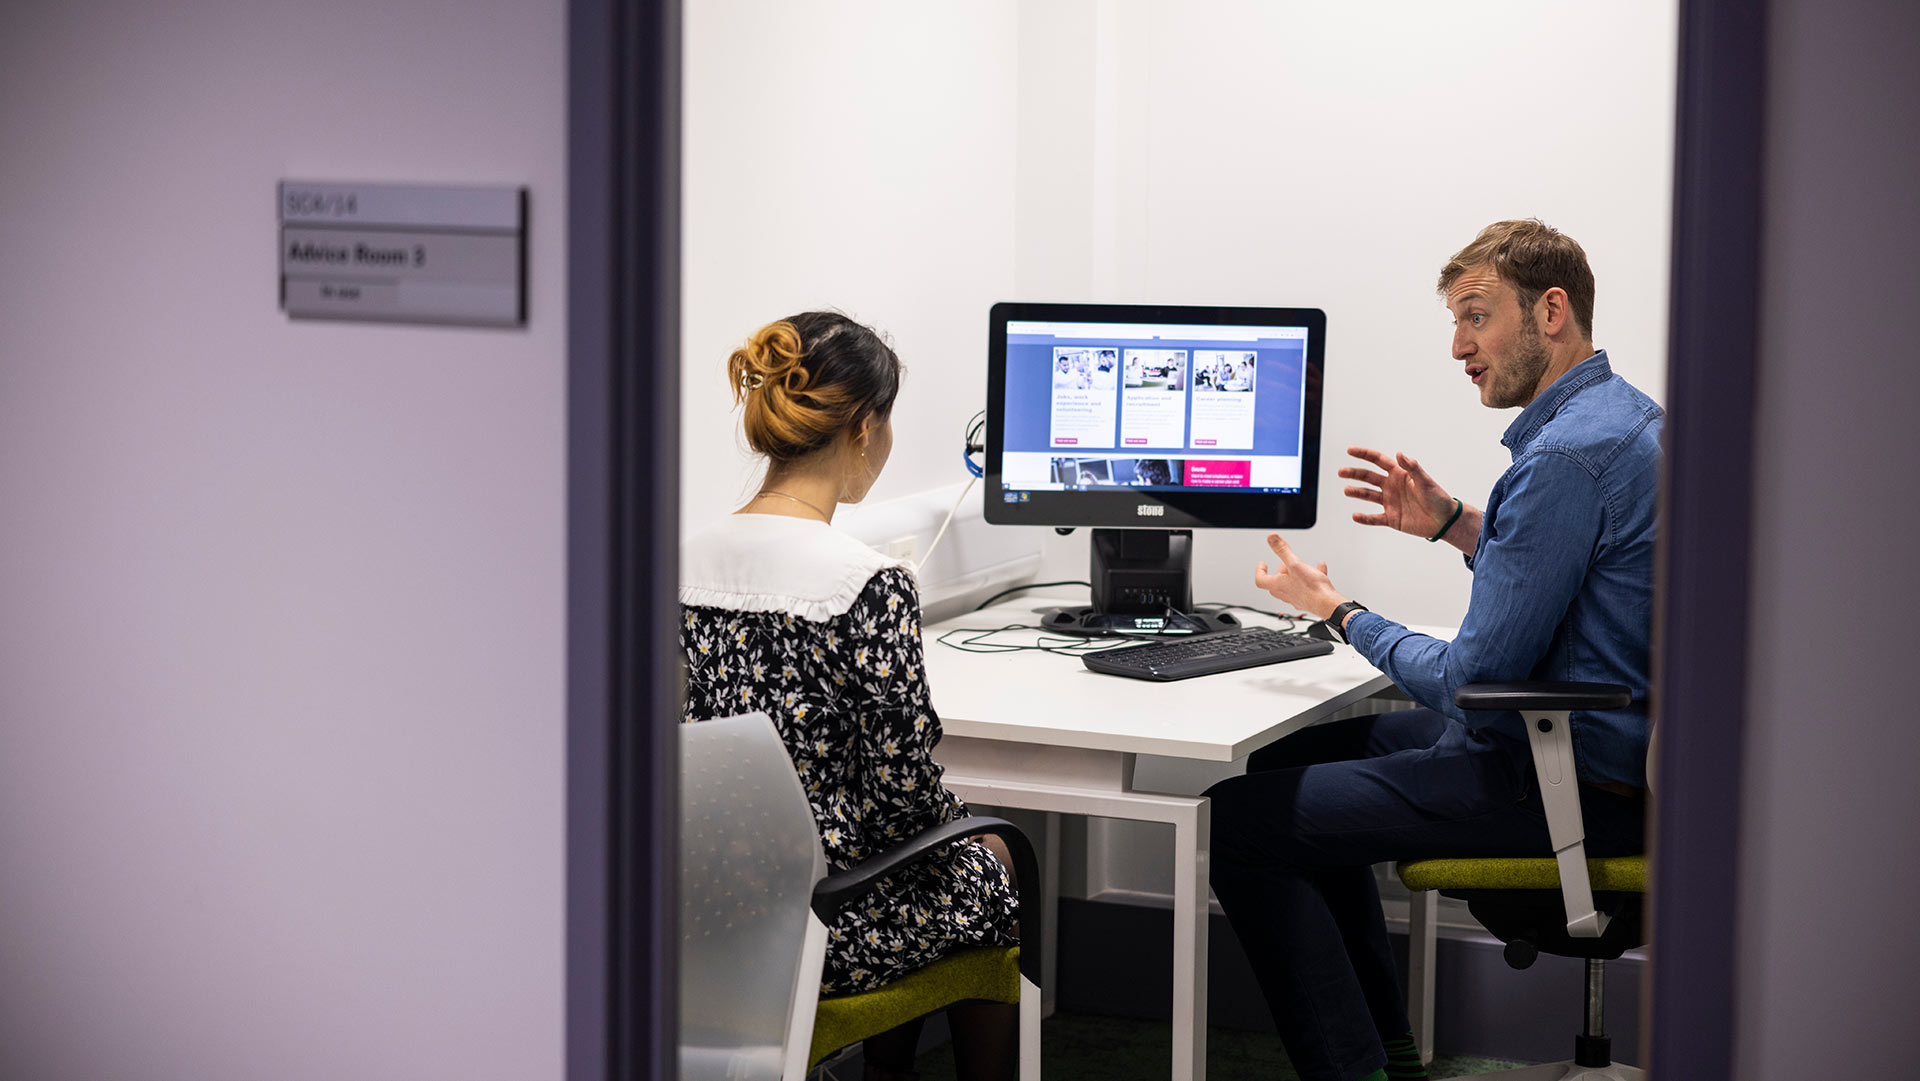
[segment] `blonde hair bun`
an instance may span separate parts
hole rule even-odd
[[[803,365],[803,344],[798,330],[790,321],[781,320],[767,325],[752,335],[746,343],[731,354],[728,369],[737,403],[753,390],[776,386],[792,393],[803,390],[808,376]]]
[[[743,424],[750,447],[777,461],[793,460],[819,450],[869,416],[889,414],[898,386],[901,366],[895,353],[873,330],[838,312],[807,312],[765,325],[730,355],[727,369],[736,402],[744,405]]]

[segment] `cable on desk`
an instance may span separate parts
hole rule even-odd
[[[976,653],[1008,653],[1034,651],[1074,656],[1165,638],[1186,639],[1191,631],[1178,629],[1175,624],[1184,621],[1192,628],[1198,627],[1188,616],[1169,607],[1165,610],[1168,626],[1156,631],[1110,631],[1098,636],[1064,635],[1049,632],[1043,626],[1028,624],[1010,624],[995,628],[955,628],[945,632],[936,639],[937,643],[965,652]],[[1039,636],[1033,644],[988,641],[992,635],[1014,631],[1035,633]]]
[[[1314,617],[1304,614],[1293,614],[1267,610],[1247,605],[1224,603],[1203,603],[1195,605],[1195,610],[1200,612],[1233,610],[1246,611],[1276,619],[1287,624],[1282,630],[1292,631],[1294,625],[1303,622],[1315,622]]]
[[[979,611],[991,605],[1002,598],[1026,591],[1057,586],[1083,586],[1091,589],[1091,581],[1079,580],[1077,581],[1062,581],[1035,583],[1013,587],[995,594],[977,605],[974,611]]]
[[[1181,612],[1168,603],[1163,608],[1162,618],[1166,620],[1166,625],[1157,631],[1147,632],[1110,632],[1113,636],[1127,638],[1156,638],[1176,634],[1203,634],[1207,632],[1204,624],[1194,618],[1194,615],[1202,614],[1198,605],[1193,613]],[[1187,627],[1183,630],[1176,628],[1179,623],[1185,623]]]
[[[1010,624],[995,628],[955,628],[944,633],[936,639],[938,643],[963,652],[989,654],[1036,651],[1068,656],[1078,656],[1116,645],[1113,639],[1050,634],[1037,625]],[[1038,632],[1039,638],[1032,644],[989,641],[990,636],[1011,631]]]
[[[1034,651],[1076,656],[1140,642],[1187,636],[1202,628],[1190,616],[1167,605],[1162,613],[1167,625],[1155,631],[1111,631],[1098,635],[1088,636],[1051,634],[1042,625],[1010,624],[995,628],[954,628],[936,638],[937,643],[965,652],[980,653],[1006,653]],[[1194,613],[1239,609],[1271,617],[1286,623],[1284,630],[1292,630],[1295,622],[1311,617],[1288,615],[1237,604],[1195,605]],[[1017,586],[997,593],[976,606],[975,611],[983,610],[1004,597],[1030,590],[1062,586],[1091,586],[1088,581],[1055,581]],[[991,635],[1014,631],[1035,632],[1041,637],[1033,644],[988,641]]]

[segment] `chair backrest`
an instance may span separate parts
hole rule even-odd
[[[799,1055],[805,1054],[824,953],[824,933],[810,933],[812,892],[828,870],[809,805],[778,732],[764,714],[681,725],[681,854],[680,1056],[682,1081],[776,1081],[783,1075],[799,1027]]]

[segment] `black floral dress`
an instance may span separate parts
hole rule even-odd
[[[907,570],[888,566],[873,574],[845,614],[817,622],[784,611],[756,612],[684,604],[681,640],[687,663],[686,719],[694,721],[758,711],[770,715],[783,738],[814,811],[829,865],[840,870],[890,848],[921,830],[966,816],[965,805],[941,784],[942,769],[930,755],[942,732],[924,678],[918,593]],[[838,994],[870,989],[902,977],[965,945],[1012,945],[1017,901],[1003,867],[981,844],[961,841],[895,874],[841,913],[830,928],[822,991]]]

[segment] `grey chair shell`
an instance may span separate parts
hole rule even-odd
[[[764,713],[681,725],[681,838],[680,1075],[683,1081],[774,1081],[792,1075],[796,1056],[804,1073],[825,951],[825,929],[809,908],[815,885],[826,875],[827,866],[808,802],[777,731]]]

